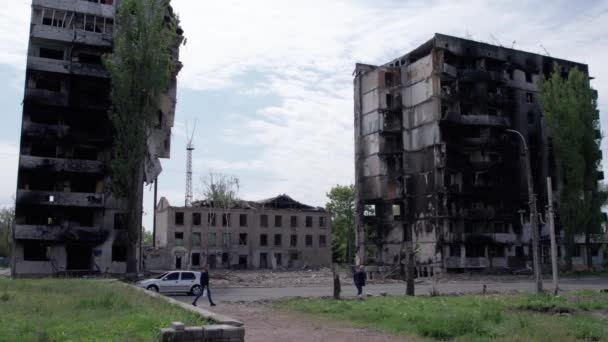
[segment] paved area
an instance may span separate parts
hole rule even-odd
[[[230,316],[244,322],[246,331],[245,336],[246,342],[263,342],[272,341],[295,342],[352,342],[356,341],[377,342],[386,342],[409,341],[404,338],[377,331],[354,327],[345,323],[321,321],[313,317],[305,316],[296,313],[280,311],[263,304],[224,304],[212,308],[214,312]]]
[[[10,277],[10,269],[8,268],[0,268],[0,278],[6,278]]]
[[[270,288],[243,288],[231,287],[227,288],[213,287],[212,281],[212,297],[216,303],[231,303],[272,300],[293,297],[321,297],[332,296],[333,287],[327,286],[290,287]],[[516,280],[495,278],[491,280],[485,281],[479,279],[471,280],[458,280],[445,282],[437,284],[437,289],[440,294],[451,294],[480,293],[485,283],[488,292],[532,292],[535,288],[533,280]],[[591,289],[595,290],[608,289],[608,277],[587,277],[583,278],[569,278],[560,280],[560,289],[566,291],[584,289]],[[390,295],[403,295],[405,290],[405,283],[397,284],[377,284],[366,286],[364,291],[374,294],[386,292]],[[431,281],[424,281],[416,285],[416,294],[425,295],[432,289]],[[350,285],[342,286],[342,295],[347,296],[352,296],[356,293],[354,287]],[[193,296],[177,295],[172,298],[186,302],[192,302]],[[551,288],[551,279],[545,279],[543,284],[546,291]]]

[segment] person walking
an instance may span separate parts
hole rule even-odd
[[[191,305],[195,306],[198,300],[203,294],[206,291],[210,306],[216,306],[212,299],[209,286],[209,279],[208,268],[206,265],[201,273],[200,280],[200,282],[201,288],[199,293]]]
[[[362,295],[363,287],[365,286],[366,278],[365,269],[364,265],[359,265],[356,270],[353,277],[354,283],[357,289],[357,296],[361,296]]]

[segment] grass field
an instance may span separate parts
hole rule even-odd
[[[402,335],[432,339],[466,341],[488,341],[492,340],[515,341],[608,341],[608,294],[589,291],[578,291],[555,297],[544,295],[503,295],[444,297],[376,297],[363,300],[293,300],[278,304],[282,308],[315,315],[321,318],[348,322],[354,325],[382,330]]]
[[[0,341],[154,341],[158,339],[159,329],[170,326],[172,321],[180,321],[190,325],[205,325],[199,316],[129,288],[118,282],[105,282],[94,280],[69,280],[53,279],[19,280],[0,279]]]

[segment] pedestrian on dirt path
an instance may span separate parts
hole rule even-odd
[[[356,269],[353,277],[354,283],[357,289],[357,295],[360,296],[362,295],[363,288],[365,285],[366,280],[365,267],[364,265],[359,265]]]
[[[201,272],[200,281],[201,288],[199,293],[191,305],[195,306],[198,300],[203,294],[206,289],[206,295],[209,301],[211,307],[212,306],[216,306],[212,299],[209,286],[209,279],[208,268],[206,265],[204,268],[203,266],[203,271]]]

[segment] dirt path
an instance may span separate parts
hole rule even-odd
[[[356,341],[377,342],[409,341],[404,338],[365,329],[352,327],[341,323],[321,321],[295,313],[275,309],[263,304],[223,304],[213,308],[214,312],[227,315],[245,322],[246,336],[246,342],[267,342],[271,341],[294,342],[352,342]]]

